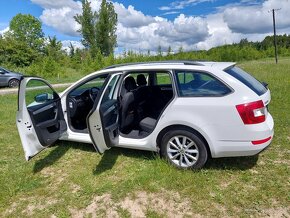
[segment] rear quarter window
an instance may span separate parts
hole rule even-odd
[[[267,92],[267,88],[259,81],[251,75],[238,67],[234,66],[225,70],[224,71],[235,78],[241,82],[253,91],[258,95],[260,96]]]

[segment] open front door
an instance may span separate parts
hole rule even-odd
[[[103,153],[111,147],[116,146],[119,142],[119,104],[118,104],[116,87],[121,74],[117,74],[112,76],[111,76],[109,80],[101,94],[96,100],[95,104],[91,112],[87,118],[87,124],[92,141],[95,148],[99,153]]]
[[[57,140],[59,139],[60,135],[66,131],[67,127],[63,114],[60,97],[58,95],[46,81],[40,78],[24,77],[21,81],[19,86],[18,107],[16,121],[18,130],[24,151],[26,160],[30,160],[34,156],[47,147],[53,144]]]

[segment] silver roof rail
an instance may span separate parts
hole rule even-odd
[[[118,64],[110,66],[109,66],[103,69],[111,69],[119,67],[127,66],[138,65],[142,65],[159,64],[179,64],[188,65],[205,66],[200,62],[203,62],[203,60],[194,61],[192,60],[170,60],[166,61],[156,61],[140,62],[126,63],[122,64]]]

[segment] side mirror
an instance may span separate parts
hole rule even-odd
[[[6,73],[4,71],[0,71],[0,74],[3,75]]]
[[[34,97],[35,102],[39,103],[43,103],[49,101],[49,100],[53,100],[53,95],[46,93],[42,93],[37,95]]]

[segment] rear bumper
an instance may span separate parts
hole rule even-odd
[[[215,158],[224,157],[246,156],[252,156],[257,154],[261,152],[267,148],[271,143],[273,138],[270,139],[270,140],[265,143],[264,143],[257,145],[253,145],[252,142],[247,142],[227,141],[223,141],[219,142],[218,150],[213,154],[211,155]]]
[[[252,156],[257,154],[265,150],[271,143],[273,139],[274,133],[274,124],[272,116],[269,114],[265,122],[256,127],[251,129],[251,133],[249,133],[249,140],[220,140],[215,143],[215,149],[212,153],[212,157],[216,158],[223,157],[247,156]]]

